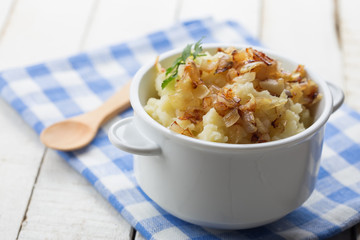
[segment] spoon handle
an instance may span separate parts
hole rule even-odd
[[[115,116],[119,113],[125,110],[131,106],[130,104],[129,93],[130,89],[131,81],[127,83],[119,90],[98,108],[86,114],[87,116],[83,115],[85,119],[86,118],[87,118],[87,122],[93,125],[94,126],[100,126]]]

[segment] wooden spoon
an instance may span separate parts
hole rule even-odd
[[[121,112],[130,107],[129,95],[130,81],[129,82],[98,108],[92,111],[54,124],[43,130],[40,136],[41,141],[48,147],[56,150],[69,151],[79,149],[89,144],[95,136],[100,126]]]

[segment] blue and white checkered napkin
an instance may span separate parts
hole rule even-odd
[[[133,174],[133,155],[118,150],[109,143],[106,129],[109,124],[100,130],[95,139],[87,148],[72,152],[58,152],[62,157],[88,180],[121,214],[133,226],[147,239],[313,239],[329,237],[359,222],[360,216],[360,114],[344,106],[333,115],[327,126],[321,167],[315,191],[304,205],[277,222],[255,229],[236,231],[225,231],[205,229],[179,220],[163,210],[144,194],[137,184]],[[47,126],[55,122],[93,109],[99,105],[134,75],[141,65],[149,61],[154,61],[155,57],[165,51],[178,47],[183,47],[188,43],[192,43],[205,36],[204,42],[218,42],[258,44],[241,26],[234,22],[214,22],[211,18],[182,23],[164,31],[153,33],[137,40],[113,46],[96,51],[87,52],[63,59],[48,62],[28,67],[5,71],[0,74],[0,95],[39,133]],[[131,109],[120,115],[124,117],[133,114]]]

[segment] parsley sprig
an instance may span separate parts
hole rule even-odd
[[[201,56],[205,56],[205,54],[201,54],[203,50],[201,45],[202,43],[203,38],[202,38],[194,44],[188,44],[184,49],[181,56],[176,59],[171,67],[167,68],[165,74],[166,78],[162,83],[161,87],[163,89],[171,82],[177,78],[178,74],[178,70],[180,65],[185,64],[187,58],[191,56],[192,56],[194,60],[198,57]]]

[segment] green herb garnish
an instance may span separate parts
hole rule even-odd
[[[163,90],[171,81],[175,80],[178,76],[178,69],[180,65],[185,64],[187,58],[191,56],[192,56],[194,60],[199,56],[205,56],[205,54],[200,54],[203,50],[201,45],[202,43],[203,38],[202,38],[194,44],[188,44],[184,49],[181,56],[176,59],[171,67],[167,68],[165,73],[166,79],[162,82],[161,86]],[[193,45],[194,47],[193,51],[192,52]]]

